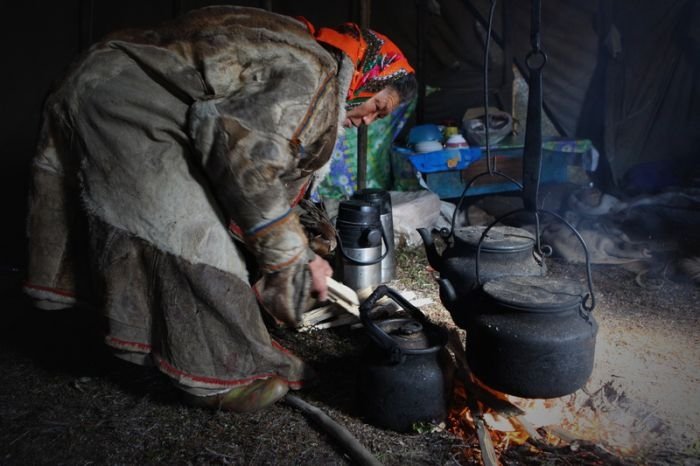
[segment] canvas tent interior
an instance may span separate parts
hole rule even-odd
[[[618,186],[632,167],[652,163],[654,180],[645,179],[652,189],[675,179],[676,174],[691,174],[696,165],[700,142],[700,75],[700,3],[689,0],[622,0],[591,2],[548,0],[542,3],[542,44],[549,58],[544,73],[544,103],[548,116],[561,136],[591,139],[607,161],[597,175],[606,188]],[[5,227],[1,263],[19,266],[23,259],[23,224],[29,165],[40,119],[41,105],[52,83],[80,51],[112,29],[153,24],[183,12],[217,2],[198,0],[104,1],[74,0],[59,2],[5,2],[2,29],[5,59],[3,110],[0,136],[3,146],[1,193],[5,201]],[[370,26],[390,36],[417,66],[420,81],[430,92],[417,108],[417,121],[436,122],[446,119],[459,120],[466,108],[482,105],[485,22],[490,0],[391,0],[322,2],[317,0],[248,0],[229,3],[267,8],[283,14],[303,15],[316,25],[328,25],[350,20],[359,21],[361,8],[368,5]],[[489,86],[493,103],[507,111],[512,110],[513,63],[523,69],[523,60],[529,49],[530,2],[499,0],[493,29],[496,46],[492,47]]]

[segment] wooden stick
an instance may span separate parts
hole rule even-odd
[[[516,416],[510,419],[510,421],[516,428],[520,428],[526,432],[531,440],[538,442],[542,442],[542,437],[533,425],[522,416]]]
[[[488,405],[492,406],[477,396],[476,390],[477,386],[472,380],[467,363],[466,355],[462,347],[461,338],[456,329],[452,329],[448,335],[448,346],[452,351],[461,367],[460,370],[463,376],[464,385],[467,392],[467,405],[472,414],[477,433],[484,466],[498,466],[498,461],[496,455],[495,448],[483,418],[483,414],[478,405],[477,398]]]
[[[358,464],[364,466],[381,466],[381,464],[345,427],[338,423],[318,408],[293,395],[288,393],[284,399],[287,404],[299,410],[313,421],[329,435],[339,442],[344,447],[351,458]]]
[[[576,436],[560,426],[554,425],[544,426],[545,430],[550,432],[557,436],[563,441],[567,443],[572,443],[579,440]]]
[[[343,312],[341,308],[340,310],[335,304],[329,304],[307,312],[302,315],[302,323],[304,326],[311,325],[315,324],[331,317],[336,316]]]
[[[356,292],[347,286],[337,281],[328,276],[327,281],[328,293],[330,298],[334,300],[341,300],[351,305],[358,306],[360,304],[358,296]]]
[[[476,408],[472,411],[479,441],[482,458],[484,466],[498,466],[499,464],[496,456],[495,447],[481,415],[480,410]]]
[[[358,323],[358,318],[355,316],[346,314],[338,316],[332,320],[325,322],[318,323],[305,326],[298,328],[298,332],[307,332],[313,330],[320,330],[339,326],[353,324]]]

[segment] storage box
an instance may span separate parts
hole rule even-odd
[[[419,184],[416,175],[420,173],[428,188],[444,199],[460,197],[467,184],[475,177],[487,171],[485,148],[453,149],[421,154],[417,154],[405,148],[395,147],[392,150],[392,166],[396,182],[398,169],[401,176],[398,181],[414,180],[410,183],[395,186],[398,190],[416,189]],[[542,168],[540,182],[544,184],[569,181],[569,167],[575,164],[582,165],[583,155],[594,149],[589,140],[571,140],[569,141],[550,141],[543,143]],[[495,158],[497,171],[519,182],[522,180],[522,163],[523,145],[499,145],[491,148],[491,155]],[[465,195],[470,196],[519,190],[518,186],[504,177],[486,175],[479,178]],[[407,161],[411,167],[405,167]]]
[[[462,170],[466,168],[481,157],[481,148],[469,148],[447,149],[433,152],[421,153],[416,153],[408,149],[399,147],[393,148],[399,155],[407,157],[416,170],[424,174],[450,170]]]

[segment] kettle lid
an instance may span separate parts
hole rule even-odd
[[[495,226],[489,230],[481,245],[481,251],[486,252],[518,252],[532,248],[535,242],[535,236],[526,230],[521,228],[506,226]],[[457,228],[454,233],[456,242],[463,244],[471,248],[476,249],[483,233],[487,228],[484,226],[469,226],[467,227]]]
[[[402,350],[412,350],[427,349],[435,345],[431,340],[428,334],[421,323],[416,320],[408,318],[396,318],[377,322],[377,324],[389,337],[393,339]]]
[[[583,301],[586,289],[575,281],[539,276],[506,276],[490,280],[483,285],[483,293],[499,304],[509,308],[531,312],[556,312],[579,306]]]

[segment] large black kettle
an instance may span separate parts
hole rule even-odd
[[[540,276],[545,274],[546,266],[536,254],[534,236],[525,229],[507,226],[495,226],[488,230],[483,226],[470,226],[454,229],[445,250],[440,255],[433,241],[431,232],[424,228],[417,229],[424,243],[428,260],[432,268],[440,273],[440,296],[443,304],[451,314],[453,319],[458,326],[465,328],[466,316],[464,311],[478,290],[477,273],[482,282],[502,276]],[[476,258],[478,248],[479,252],[478,271]]]
[[[491,387],[509,394],[527,398],[553,398],[573,393],[585,384],[593,370],[596,337],[598,326],[586,302],[585,289],[575,281],[535,276],[503,277],[486,282],[479,292],[479,298],[466,309],[467,323],[466,353],[469,367],[478,378]]]
[[[592,314],[595,304],[592,285],[589,256],[583,240],[575,230],[585,252],[588,290],[575,281],[537,275],[504,275],[486,280],[481,276],[480,254],[476,254],[476,287],[468,300],[461,299],[449,280],[439,279],[442,298],[452,306],[451,313],[460,317],[458,325],[467,330],[466,350],[469,367],[478,378],[491,387],[509,394],[529,398],[554,398],[572,393],[584,385],[592,373],[598,326]]]
[[[401,432],[410,431],[416,422],[441,422],[446,418],[447,398],[449,391],[449,356],[446,351],[447,333],[445,329],[429,322],[421,311],[392,289],[383,285],[378,287],[360,307],[361,320],[370,338],[370,342],[364,354],[358,380],[358,403],[365,419],[377,426]],[[410,318],[398,318],[376,321],[370,317],[370,312],[375,306],[378,300],[385,296],[390,297],[410,314]]]

